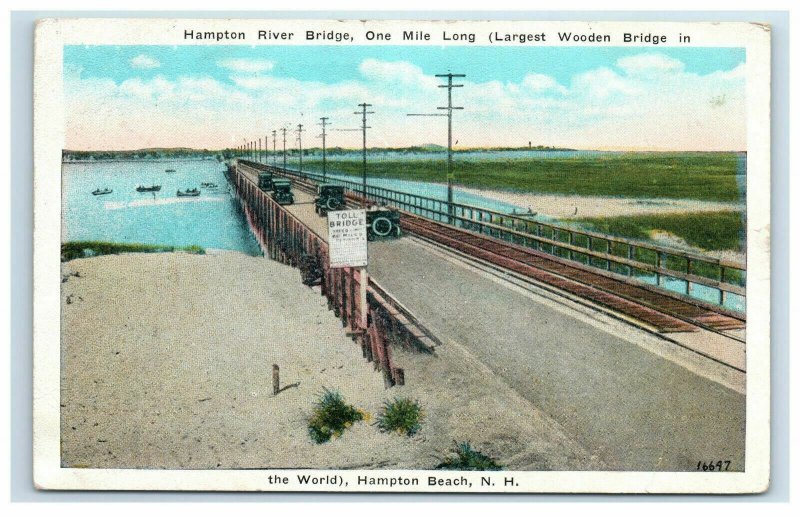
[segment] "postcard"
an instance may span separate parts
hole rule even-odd
[[[770,485],[770,26],[757,23],[216,19],[40,19],[35,36],[34,119],[34,482],[39,489],[471,493],[757,493]]]

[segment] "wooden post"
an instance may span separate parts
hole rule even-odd
[[[363,330],[366,330],[368,321],[367,290],[369,279],[366,267],[362,267],[358,269],[359,271],[359,302],[360,310],[358,322],[358,327]]]
[[[280,391],[279,367],[277,364],[273,364],[272,369],[272,377],[273,391],[273,395],[277,395]]]

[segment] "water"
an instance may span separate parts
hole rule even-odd
[[[424,182],[395,179],[371,177],[367,176],[367,182],[368,186],[374,186],[445,201],[447,200],[447,188],[446,184]],[[457,187],[453,187],[454,203],[474,206],[503,213],[523,212],[529,208],[462,191]],[[328,171],[326,177],[360,184],[361,179],[355,176],[341,174]],[[314,169],[314,173],[320,174],[321,172]],[[541,220],[545,220],[545,217],[536,217]]]
[[[66,163],[62,165],[63,211],[62,241],[99,240],[120,243],[137,243],[179,246],[198,245],[207,249],[220,249],[238,251],[252,255],[259,255],[260,251],[241,214],[238,203],[232,195],[223,172],[224,165],[212,160],[188,160],[148,160],[83,163]],[[176,191],[199,186],[201,182],[213,182],[220,186],[215,190],[202,189],[201,197],[177,198]],[[153,193],[139,193],[135,190],[138,185],[148,186],[152,184],[162,184],[161,191]],[[97,189],[111,188],[113,194],[94,196],[91,192]],[[166,173],[165,169],[175,169],[176,173]]]

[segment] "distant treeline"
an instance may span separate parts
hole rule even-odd
[[[166,159],[184,159],[189,158],[226,160],[239,156],[239,151],[235,149],[220,149],[216,150],[202,149],[191,149],[182,147],[171,149],[142,149],[118,151],[112,150],[99,151],[69,150],[62,151],[62,159],[66,161],[105,160]],[[440,145],[429,144],[427,145],[414,145],[410,147],[370,147],[366,150],[371,153],[383,153],[390,152],[398,154],[436,154],[444,152],[448,149]],[[543,145],[524,147],[482,147],[453,149],[454,153],[473,152],[523,151],[533,150],[540,151],[566,151],[575,150],[559,147],[550,147]],[[362,151],[360,149],[351,149],[343,147],[329,147],[325,152],[330,156],[342,156]],[[322,155],[322,147],[312,147],[303,150],[303,156],[309,156]],[[286,153],[292,156],[297,156],[301,152],[297,149],[286,149]],[[275,153],[279,155],[283,154],[283,149],[277,149]],[[265,152],[271,156],[274,152],[262,150],[261,155]]]
[[[205,159],[215,159],[222,160],[234,157],[234,151],[230,149],[218,150],[179,148],[171,148],[167,149],[145,149],[118,151],[109,150],[107,151],[89,151],[67,150],[62,150],[62,161],[96,160],[123,160],[146,159],[184,159],[188,158]]]

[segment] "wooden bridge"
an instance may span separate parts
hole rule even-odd
[[[298,267],[306,284],[318,284],[332,309],[361,349],[361,354],[383,373],[386,387],[413,380],[413,371],[397,366],[392,347],[433,352],[442,345],[462,346],[564,426],[623,468],[688,469],[687,456],[732,456],[743,465],[744,419],[744,315],[724,305],[729,296],[744,296],[745,269],[739,265],[556,226],[462,205],[448,208],[440,201],[368,186],[367,204],[390,204],[402,210],[402,227],[408,236],[395,240],[370,243],[369,277],[355,269],[329,269],[326,220],[315,213],[312,199],[319,177],[240,159],[229,167],[229,175],[248,221],[266,256]],[[493,283],[489,276],[568,300],[587,309],[586,315],[566,314]],[[281,207],[257,187],[260,170],[292,178],[297,204]],[[644,333],[632,340],[586,323],[598,312]],[[345,186],[348,205],[361,205],[361,184],[328,179]],[[698,289],[719,288],[718,304],[688,294]],[[668,289],[663,277],[677,277],[691,284],[683,293]],[[645,335],[664,343],[667,348],[647,348]],[[642,281],[637,271],[660,276],[655,282]],[[478,273],[453,265],[457,261],[482,270]],[[674,270],[677,258],[684,260],[684,272]],[[646,252],[657,253],[652,263],[646,262]],[[636,431],[623,430],[635,421]]]

